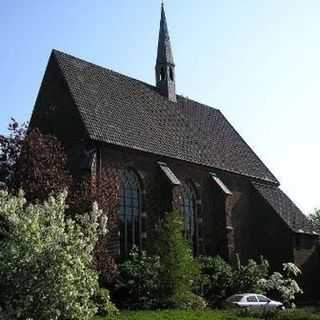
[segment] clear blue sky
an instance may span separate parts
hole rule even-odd
[[[305,213],[309,213],[316,207],[320,207],[320,169],[320,134],[319,129],[320,107],[320,0],[178,0],[172,1],[166,0],[165,4],[177,69],[177,89],[179,93],[221,109],[230,121],[279,179],[283,188]],[[153,84],[157,40],[160,16],[160,0],[79,0],[75,1],[59,0],[52,1],[34,0],[1,0],[0,13],[0,132],[4,132],[11,115],[21,121],[29,119],[51,49],[55,48]]]

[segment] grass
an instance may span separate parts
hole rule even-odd
[[[121,312],[121,313],[116,320],[235,320],[239,319],[246,320],[254,320],[254,318],[246,317],[242,317],[240,318],[230,313],[223,311],[190,311],[168,310],[162,310],[160,311],[153,311]],[[97,317],[96,316],[95,320],[111,320],[111,318]]]
[[[97,317],[93,320],[255,320],[264,318],[261,313],[254,312],[249,316],[245,317],[242,315],[241,317],[231,312],[221,311],[217,310],[197,311],[164,310],[159,311],[132,311],[122,312],[117,318]],[[276,313],[271,317],[266,319],[281,320],[320,320],[320,315],[319,308],[302,308],[304,309],[287,310]]]
[[[302,309],[297,308],[299,309],[290,310],[286,310],[281,312],[276,320],[320,320],[320,312],[319,308],[300,308]]]

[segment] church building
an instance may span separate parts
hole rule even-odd
[[[319,236],[313,230],[307,218],[281,189],[277,179],[224,116],[222,111],[177,94],[175,63],[164,8],[162,4],[157,57],[155,64],[155,86],[56,50],[52,50],[31,118],[30,126],[58,137],[70,155],[74,175],[89,174],[98,178],[103,169],[117,168],[119,175],[118,231],[114,235],[108,252],[116,257],[126,256],[134,244],[143,249],[147,244],[149,235],[165,214],[174,209],[180,209],[184,218],[184,235],[192,246],[194,255],[219,255],[229,260],[237,253],[243,262],[250,258],[258,259],[261,254],[270,262],[273,269],[280,269],[283,262],[293,261],[310,276],[318,266],[317,244]]]

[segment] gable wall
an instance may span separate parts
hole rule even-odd
[[[83,125],[78,111],[71,96],[66,82],[54,55],[52,54],[49,60],[43,80],[36,100],[29,126],[29,129],[38,128],[44,134],[48,134],[56,136],[62,143],[68,156],[69,162],[69,168],[73,175],[79,175],[79,149],[85,140],[87,135]]]
[[[71,148],[85,137],[85,130],[73,100],[69,92],[69,88],[68,87],[54,55],[51,55],[35,104],[30,122],[30,128],[39,128],[42,133],[47,134],[51,134],[55,136],[61,141],[67,149]]]

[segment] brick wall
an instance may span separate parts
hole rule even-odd
[[[267,258],[275,269],[280,269],[282,261],[293,261],[292,233],[285,223],[252,187],[249,180],[242,176],[217,170],[215,172],[218,176],[232,192],[232,196],[226,196],[209,175],[210,169],[181,161],[148,154],[141,152],[113,146],[103,145],[101,149],[103,166],[116,165],[120,168],[133,167],[142,179],[144,191],[144,210],[146,214],[146,232],[149,233],[159,221],[163,212],[168,211],[175,207],[179,206],[179,187],[173,187],[161,171],[157,162],[160,161],[165,162],[181,182],[192,182],[199,196],[198,207],[199,238],[198,249],[198,254],[220,255],[226,258],[235,253],[239,253],[242,263],[246,262],[250,258],[259,259],[260,254]]]

